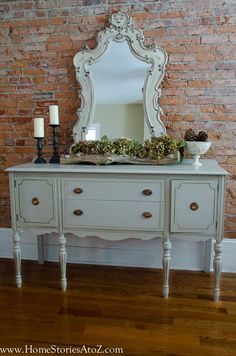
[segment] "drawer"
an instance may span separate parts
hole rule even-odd
[[[151,180],[151,181],[130,180],[126,179],[95,179],[97,180],[89,179],[79,179],[75,180],[67,179],[62,179],[63,191],[63,199],[96,200],[103,200],[148,201],[164,201],[164,182],[162,181]]]
[[[164,203],[154,203],[156,202],[138,204],[137,202],[103,201],[82,200],[79,202],[75,200],[65,200],[63,209],[64,213],[64,225],[67,227],[101,227],[109,229],[114,228],[140,230],[163,230]],[[81,215],[74,215],[82,213]]]
[[[17,214],[18,225],[29,225],[52,226],[56,226],[56,185],[56,180],[52,178],[45,178],[17,177],[16,180],[16,187],[15,185],[16,192]]]
[[[208,234],[215,233],[216,227],[217,193],[218,184],[217,180],[207,181],[177,180],[172,180],[171,199],[171,232],[198,232]]]

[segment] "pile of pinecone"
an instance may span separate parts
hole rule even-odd
[[[187,141],[196,141],[203,142],[207,141],[208,137],[207,133],[204,131],[199,131],[198,133],[194,130],[190,128],[185,133],[184,140]]]

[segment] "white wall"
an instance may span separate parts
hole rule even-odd
[[[99,264],[123,266],[162,268],[162,252],[161,239],[156,238],[151,240],[145,241],[134,239],[129,239],[118,241],[108,241],[95,237],[82,238],[69,236],[67,239],[68,262],[79,263]],[[210,249],[205,257],[205,243],[201,241],[191,241],[173,239],[171,253],[172,257],[171,268],[175,269],[198,270],[204,270],[205,266],[205,260],[210,259],[210,265],[212,270],[214,250]],[[235,261],[236,249],[236,240],[228,239],[223,240],[223,271],[232,272],[236,272],[236,265]],[[22,236],[21,247],[22,245],[22,259],[38,260],[37,237],[26,231]],[[55,234],[50,235],[44,235],[44,254],[45,260],[52,261],[58,261],[58,240]],[[0,258],[12,258],[12,252],[11,229],[0,229]]]
[[[115,137],[128,137],[133,139],[137,139],[139,142],[143,142],[144,132],[144,121],[143,104],[111,104],[109,105],[96,105],[94,117],[93,122],[101,124],[101,138],[104,134],[110,138]]]

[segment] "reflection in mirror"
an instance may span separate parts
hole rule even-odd
[[[101,137],[100,131],[101,125],[100,123],[95,123],[91,124],[87,132],[86,136],[86,140],[99,140]]]
[[[127,42],[119,43],[112,41],[109,45],[107,50],[98,62],[93,64],[91,69],[94,83],[95,103],[95,111],[93,120],[86,136],[86,139],[91,139],[91,132],[97,130],[96,135],[93,134],[94,139],[101,138],[104,134],[110,138],[119,137],[128,137],[143,142],[145,138],[150,138],[149,131],[144,117],[143,102],[143,90],[145,78],[150,65],[136,58],[131,52]],[[100,138],[97,132],[100,131]]]

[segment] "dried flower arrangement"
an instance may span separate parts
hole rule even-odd
[[[150,140],[146,140],[143,144],[129,138],[119,138],[111,140],[106,136],[102,136],[101,140],[89,141],[81,141],[71,146],[71,155],[63,155],[61,162],[63,164],[89,162],[97,164],[124,163],[141,164],[163,164],[177,162],[179,159],[179,149],[184,146],[184,141],[181,141],[169,136],[165,135],[166,136],[154,137]]]

